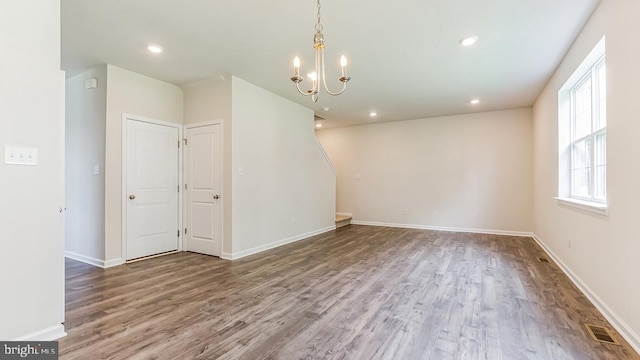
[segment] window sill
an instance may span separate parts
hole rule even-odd
[[[554,197],[560,205],[571,207],[586,211],[605,216],[608,216],[608,205],[606,204],[586,201],[569,198],[559,197]]]

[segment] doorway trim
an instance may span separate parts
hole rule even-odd
[[[121,224],[121,252],[123,263],[127,263],[127,200],[126,188],[127,186],[127,121],[132,120],[170,127],[178,129],[178,139],[179,143],[178,148],[178,185],[181,190],[183,186],[183,148],[182,144],[183,134],[183,128],[182,124],[174,123],[141,116],[124,113],[122,115],[122,139],[121,154],[122,158],[121,163],[121,211],[122,215]],[[183,228],[182,218],[183,216],[183,206],[179,206],[183,203],[183,192],[178,190],[178,230]],[[180,230],[178,238],[178,247],[177,251],[182,251],[183,245],[183,235]]]

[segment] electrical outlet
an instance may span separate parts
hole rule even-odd
[[[406,209],[403,209],[404,214],[409,214],[409,209],[405,208]]]

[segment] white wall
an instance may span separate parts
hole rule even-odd
[[[223,190],[221,195],[223,206],[223,232],[222,253],[231,253],[232,243],[232,200],[231,154],[232,150],[231,132],[232,110],[232,96],[231,91],[232,77],[217,77],[182,86],[184,101],[184,124],[191,124],[213,120],[222,120],[224,128],[223,151]]]
[[[65,203],[66,207],[65,222],[65,252],[72,257],[96,264],[104,260],[105,185],[104,181],[106,114],[107,66],[103,65],[66,79],[66,83],[65,170]],[[97,78],[97,89],[85,89],[85,81],[91,78]],[[99,174],[94,174],[94,166],[98,166]]]
[[[241,256],[328,230],[335,226],[335,175],[314,138],[312,111],[233,76],[232,83],[232,138],[233,248],[233,257]]]
[[[531,108],[502,111],[320,130],[318,136],[337,170],[337,212],[353,213],[353,221],[422,227],[484,230],[514,232],[531,232],[532,179]]]
[[[600,308],[640,352],[640,288],[638,284],[640,244],[636,223],[638,219],[637,201],[640,197],[640,167],[637,160],[640,149],[638,138],[640,131],[640,103],[638,99],[640,44],[631,35],[640,33],[640,2],[632,0],[603,0],[579,36],[534,106],[534,230],[539,239],[574,276]],[[558,176],[558,91],[604,34],[606,38],[607,88],[607,171],[609,216],[600,216],[561,206],[552,197],[557,196]]]
[[[183,123],[183,101],[182,90],[177,86],[107,64],[107,99],[106,122],[105,205],[105,261],[116,263],[122,260],[122,201],[123,197],[122,188],[122,114],[128,114],[181,124]]]
[[[0,340],[10,340],[21,337],[48,339],[64,335],[64,269],[63,215],[58,211],[64,200],[63,187],[64,77],[60,70],[60,1],[40,0],[22,0],[4,5],[0,15],[0,44],[3,54],[0,59],[0,152],[4,145],[37,147],[39,166],[21,166],[0,164],[0,228],[2,232],[0,243],[0,279],[2,283],[2,294],[0,298]]]

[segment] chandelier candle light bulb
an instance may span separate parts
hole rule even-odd
[[[317,81],[317,75],[315,71],[311,72],[313,73],[308,74],[309,79],[311,79],[312,83],[312,90],[309,90],[309,92],[315,91],[315,92],[317,96],[317,90],[314,89],[316,89]]]
[[[300,64],[300,60],[299,57],[296,56],[294,59],[293,63],[294,65],[294,77],[299,77]]]
[[[346,69],[347,61],[346,57],[343,54],[340,59],[340,62],[342,74],[341,74],[343,79],[344,78],[346,73]]]
[[[341,90],[337,92],[330,91],[327,85],[324,58],[324,51],[325,45],[320,13],[320,0],[317,0],[317,20],[314,37],[315,64],[314,71],[308,75],[312,82],[312,88],[305,92],[301,90],[299,84],[304,80],[300,75],[300,59],[296,56],[293,61],[294,69],[294,74],[290,79],[295,85],[299,93],[305,96],[311,96],[313,103],[317,102],[321,82],[326,92],[334,96],[342,94],[346,88],[347,82],[351,79],[346,70],[347,60],[343,54],[340,59],[341,75],[338,79],[343,85]]]

